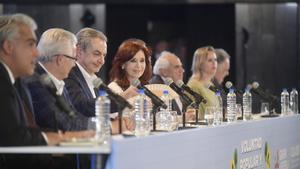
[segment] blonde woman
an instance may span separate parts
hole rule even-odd
[[[209,106],[215,106],[219,103],[218,102],[217,98],[214,92],[209,89],[209,86],[213,85],[211,81],[215,75],[217,68],[217,59],[215,51],[213,47],[211,46],[205,46],[207,47],[202,47],[197,49],[194,53],[192,67],[192,71],[193,73],[189,80],[187,85],[196,92],[203,96],[207,101],[207,103],[201,103],[199,106],[199,117],[200,119],[204,119],[204,112],[206,107]]]

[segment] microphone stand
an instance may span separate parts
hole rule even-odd
[[[199,124],[199,106],[201,102],[202,101],[196,101],[196,105],[194,107],[196,111],[196,114],[195,119],[196,117],[195,122],[196,125]],[[197,106],[198,106],[198,107],[197,108]]]
[[[186,116],[185,112],[187,111],[187,107],[191,105],[185,105],[183,106],[182,115],[182,122],[183,126],[182,127],[183,129],[186,128]],[[195,105],[195,103],[190,104],[192,105],[190,106],[196,109],[196,122],[194,123],[198,124],[199,123],[198,120],[198,108],[197,110],[196,105],[199,105],[201,102],[198,104],[198,100]]]
[[[118,112],[118,116],[119,120],[118,118],[119,128],[119,134],[122,134],[122,122],[123,110],[127,107],[125,106],[118,105],[118,109],[117,107],[119,114]]]
[[[183,110],[182,113],[183,111],[182,115],[182,119],[183,129],[185,128],[186,120],[186,114],[185,113],[187,109],[185,108],[188,106],[184,106]]]
[[[152,110],[151,111],[152,116],[153,115],[152,119],[153,117],[153,131],[156,131],[156,114],[160,107],[161,106],[158,106],[154,105]]]

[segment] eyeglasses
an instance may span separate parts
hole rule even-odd
[[[68,55],[62,54],[58,54],[54,56],[58,56],[61,55],[67,58],[71,59],[75,61],[77,61],[77,58],[76,57],[72,57]]]

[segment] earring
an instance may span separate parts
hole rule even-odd
[[[121,69],[125,69],[125,67],[126,66],[122,65]]]

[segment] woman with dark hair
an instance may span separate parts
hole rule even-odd
[[[128,39],[123,42],[119,47],[112,64],[112,68],[110,71],[110,79],[111,83],[108,86],[114,91],[122,96],[127,99],[137,95],[137,89],[130,85],[135,79],[139,79],[142,85],[148,84],[148,82],[152,75],[152,67],[150,62],[152,53],[150,49],[146,47],[144,41],[137,39]]]

